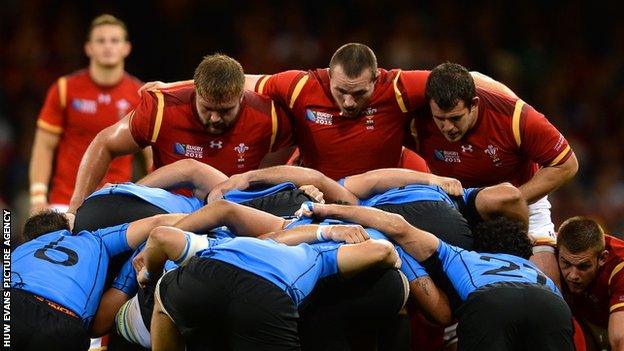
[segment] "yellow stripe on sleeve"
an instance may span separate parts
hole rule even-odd
[[[278,128],[278,120],[276,111],[273,100],[272,102],[271,100],[271,107],[272,127],[272,132],[269,150],[270,151],[272,150],[276,139]]]
[[[155,143],[157,139],[161,126],[163,117],[164,109],[164,97],[161,91],[158,90],[154,91],[154,92],[157,98],[157,110],[154,127],[152,136],[151,141],[151,143]]]
[[[609,311],[610,313],[619,308],[624,307],[624,303],[619,303],[617,304],[616,304],[612,306],[611,306]]]
[[[403,100],[403,98],[397,84],[400,77],[401,71],[400,69],[397,73],[396,77],[394,78],[393,83],[395,94],[396,99],[400,109],[403,113],[407,113],[408,111]]]
[[[257,89],[257,93],[259,94],[263,94],[264,90],[264,87],[270,76],[268,75],[265,76],[261,78]]]
[[[63,76],[58,79],[59,100],[61,108],[65,109],[67,105],[67,78]]]
[[[521,143],[521,139],[520,124],[521,114],[524,103],[522,100],[517,100],[515,106],[512,119],[512,127],[513,133],[517,146],[520,147]]]
[[[37,122],[37,126],[42,129],[49,132],[56,134],[60,134],[64,131],[62,127],[53,125],[41,119],[40,118]]]
[[[561,159],[567,155],[567,154],[571,149],[569,145],[549,164],[549,166],[553,166],[557,164]]]
[[[294,89],[290,100],[289,107],[290,108],[292,108],[301,91],[309,78],[307,74],[301,78],[300,79],[297,83]]]
[[[610,286],[612,278],[620,271],[624,268],[624,262],[622,262],[616,266],[613,270],[608,281],[608,285]]]

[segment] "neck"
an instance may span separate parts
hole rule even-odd
[[[472,129],[476,123],[476,122],[478,118],[479,109],[476,105],[472,113],[471,114],[472,120],[470,125],[468,129]]]
[[[96,64],[92,62],[89,66],[89,74],[91,78],[97,85],[106,86],[111,86],[116,84],[122,79],[124,72],[124,67],[123,63],[113,67],[104,67]]]

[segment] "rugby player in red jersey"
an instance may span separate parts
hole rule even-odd
[[[46,99],[38,118],[29,170],[32,213],[48,207],[66,212],[72,194],[81,157],[97,133],[107,127],[116,123],[138,104],[139,99],[134,91],[143,84],[136,78],[124,71],[124,60],[130,52],[131,48],[125,24],[113,16],[105,14],[97,17],[92,21],[84,48],[90,62],[87,68],[59,78],[49,89]],[[103,182],[119,182],[130,181],[132,174],[132,156],[127,156],[113,161]]]
[[[140,105],[121,121],[98,134],[83,157],[69,211],[73,213],[82,202],[84,198],[94,190],[112,159],[119,155],[127,154],[148,145],[152,146],[155,168],[186,158],[193,158],[210,165],[228,175],[239,173],[258,168],[267,154],[291,144],[290,124],[284,112],[270,99],[249,91],[244,91],[244,73],[238,61],[224,55],[216,54],[205,57],[195,71],[194,82],[169,89],[142,92]]]
[[[432,70],[427,82],[426,94],[430,109],[423,109],[415,121],[415,133],[417,140],[417,151],[427,162],[433,174],[457,178],[464,187],[483,187],[507,181],[519,188],[529,205],[529,233],[533,236],[535,246],[532,260],[550,277],[558,283],[558,269],[553,247],[556,242],[547,195],[574,176],[578,168],[578,162],[566,139],[544,116],[519,98],[501,94],[493,90],[476,87],[471,74],[462,66],[447,62]]]
[[[587,341],[593,343],[593,347],[588,346],[588,350],[603,350],[624,351],[624,241],[603,233],[603,229],[593,220],[582,217],[574,217],[565,221],[559,228],[557,241],[558,251],[558,261],[564,283],[564,295],[576,319],[584,327]]]

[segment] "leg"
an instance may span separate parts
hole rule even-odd
[[[151,336],[152,350],[157,351],[163,350],[170,351],[185,351],[185,341],[170,317],[164,312],[160,303],[159,299],[156,300],[154,307],[151,324]]]

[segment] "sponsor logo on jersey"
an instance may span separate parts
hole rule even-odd
[[[118,111],[118,115],[120,119],[124,117],[127,113],[130,107],[130,103],[125,99],[122,98],[122,99],[116,101],[115,105]]]
[[[466,145],[461,145],[461,147],[462,153],[471,152],[473,152],[473,146],[470,144],[464,144]]]
[[[306,119],[314,123],[324,125],[332,125],[333,123],[333,118],[332,114],[318,111],[314,111],[309,109],[306,109]]]
[[[244,144],[245,143],[240,143],[239,145],[234,148],[234,150],[237,154],[237,167],[240,168],[244,168],[245,164],[245,152],[249,150],[249,147]]]
[[[223,141],[221,140],[215,141],[217,140],[211,140],[210,143],[210,148],[215,149],[221,149],[223,146]]]
[[[95,100],[81,99],[74,98],[76,99],[72,99],[71,104],[72,108],[77,111],[83,113],[91,114],[95,114],[97,111],[97,101]]]
[[[490,144],[484,151],[490,158],[495,167],[500,167],[502,166],[502,162],[500,158],[497,153],[499,149],[495,146]]]
[[[201,146],[192,145],[184,144],[176,142],[175,144],[174,142],[174,153],[187,157],[199,159],[203,158],[203,147]]]
[[[461,160],[458,152],[457,151],[453,151],[437,150],[438,149],[434,150],[434,158],[437,160],[449,163],[461,163]]]
[[[110,94],[99,93],[97,100],[99,104],[103,104],[107,105],[111,103],[111,98]]]

